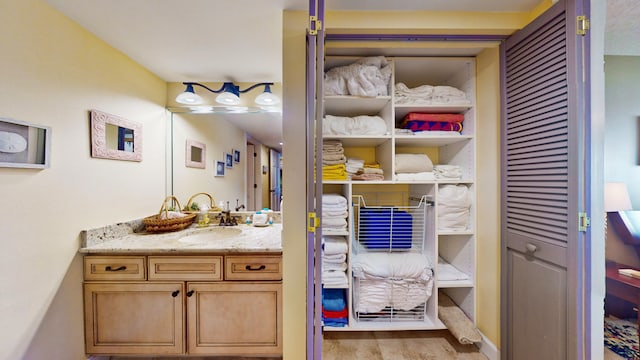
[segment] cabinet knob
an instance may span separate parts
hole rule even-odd
[[[115,272],[116,271],[121,271],[126,270],[127,267],[123,265],[116,268],[112,268],[110,265],[105,267],[105,271]]]
[[[246,265],[245,269],[248,271],[258,271],[266,269],[266,266],[263,264],[259,266],[255,265],[258,267],[254,267],[251,265]]]
[[[187,297],[191,297],[194,293],[194,290],[191,290],[186,293]]]
[[[537,251],[537,247],[534,245],[530,243],[529,243],[525,245],[527,252],[533,253]]]
[[[180,292],[180,290],[176,290],[171,293],[172,297],[175,297],[173,298],[177,297]]]

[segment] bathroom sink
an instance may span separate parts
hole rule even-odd
[[[213,241],[226,239],[235,237],[241,234],[242,230],[238,228],[232,227],[219,227],[217,228],[213,228],[203,232],[194,233],[178,239],[179,242],[186,243],[203,243]]]

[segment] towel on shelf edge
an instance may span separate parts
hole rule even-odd
[[[323,317],[335,319],[340,318],[347,318],[348,316],[348,309],[346,308],[340,311],[335,311],[327,310],[327,309],[323,307],[322,310]]]
[[[342,254],[346,254],[348,251],[348,246],[345,237],[341,236],[323,236],[322,239],[323,255]]]
[[[329,194],[323,194],[322,197],[322,204],[326,206],[327,205],[344,205],[345,209],[346,208],[347,204],[347,199],[343,195],[337,194],[327,193]]]

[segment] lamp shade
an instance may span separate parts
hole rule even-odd
[[[610,212],[630,210],[632,209],[631,203],[627,189],[626,184],[622,182],[611,182],[605,184],[604,197],[605,197],[604,202],[605,211]]]
[[[234,94],[230,92],[223,92],[217,96],[215,100],[219,103],[221,104],[228,105],[237,105],[241,103],[239,96]]]
[[[192,85],[187,85],[187,86],[184,92],[179,94],[176,98],[176,102],[183,104],[190,105],[198,105],[203,103],[205,101],[199,95],[195,94],[194,90]]]
[[[259,105],[268,106],[272,105],[276,105],[280,103],[280,99],[275,95],[272,93],[269,85],[266,85],[263,93],[256,97],[255,102]]]

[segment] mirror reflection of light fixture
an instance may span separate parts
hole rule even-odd
[[[226,105],[236,105],[240,104],[240,94],[250,91],[259,86],[264,86],[264,92],[257,97],[256,96],[255,102],[260,105],[275,105],[280,103],[280,99],[272,93],[270,87],[274,83],[257,83],[245,89],[240,89],[240,87],[231,82],[224,82],[221,88],[217,90],[212,89],[202,84],[191,82],[183,82],[186,87],[185,91],[176,97],[176,102],[187,105],[198,105],[203,103],[204,101],[200,96],[195,93],[193,86],[199,86],[213,93],[219,94],[216,98],[216,102]]]

